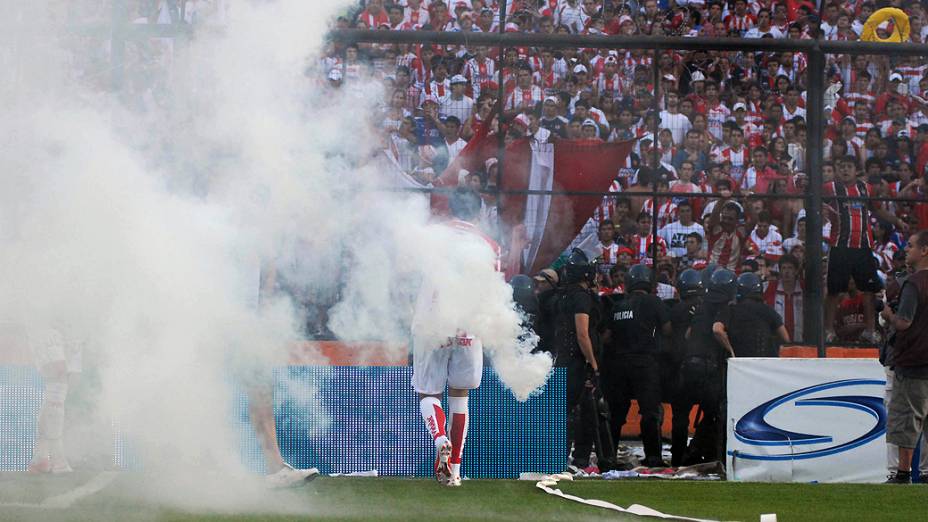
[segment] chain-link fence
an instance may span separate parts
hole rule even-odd
[[[880,335],[875,313],[905,267],[903,251],[909,232],[928,227],[928,112],[927,45],[847,41],[838,23],[760,6],[740,15],[737,7],[710,3],[701,9],[597,2],[465,2],[461,5],[372,2],[338,19],[320,63],[323,77],[310,79],[336,89],[371,77],[384,84],[383,110],[366,116],[382,130],[385,165],[394,170],[401,188],[429,192],[468,182],[485,196],[480,222],[509,248],[522,251],[511,271],[532,272],[557,261],[557,253],[576,247],[599,259],[601,293],[621,292],[624,272],[638,262],[653,266],[659,295],[673,300],[675,279],[684,269],[718,265],[738,272],[755,271],[765,282],[764,299],[781,314],[793,340],[813,345],[875,343]],[[128,104],[159,104],[163,82],[184,81],[182,45],[195,31],[221,27],[225,14],[223,2],[156,1],[134,2],[119,0],[77,13],[72,38],[85,39],[88,81],[119,90]]]

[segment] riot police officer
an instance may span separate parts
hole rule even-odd
[[[581,469],[588,467],[597,420],[588,400],[590,391],[599,382],[599,368],[597,356],[600,346],[599,328],[601,320],[601,313],[597,296],[593,289],[595,269],[582,251],[575,249],[570,255],[566,264],[562,269],[560,279],[564,283],[557,299],[557,314],[555,328],[556,366],[565,367],[567,372],[568,442],[574,441],[574,466]],[[597,448],[598,455],[605,451]]]
[[[681,370],[683,382],[680,402],[675,409],[689,411],[694,404],[699,406],[701,417],[697,421],[694,437],[682,460],[683,465],[720,460],[719,444],[721,440],[722,419],[720,413],[722,408],[725,359],[730,355],[713,334],[713,327],[720,310],[734,300],[737,287],[735,273],[720,267],[710,275],[707,294],[697,308],[687,335],[687,345]]]
[[[686,269],[678,276],[677,287],[681,300],[673,306],[670,313],[672,330],[672,349],[662,351],[662,389],[664,400],[671,404],[672,418],[671,450],[672,458],[671,466],[682,466],[688,438],[690,409],[696,400],[688,399],[682,387],[682,364],[687,347],[686,333],[690,328],[697,309],[701,303],[705,292],[702,276],[698,270]]]
[[[775,310],[763,302],[763,282],[755,273],[745,273],[737,278],[737,304],[724,307],[714,322],[713,331],[718,341],[724,346],[730,346],[734,354],[739,357],[776,357],[778,350],[774,335],[782,342],[789,342],[789,336],[781,318]]]
[[[671,335],[670,310],[657,296],[652,294],[652,270],[644,265],[634,265],[625,277],[627,297],[615,303],[607,322],[608,340],[602,357],[604,390],[611,412],[612,439],[618,441],[633,397],[637,400],[641,416],[641,433],[645,454],[644,465],[651,467],[666,466],[661,457],[661,435],[660,431],[661,405],[659,354],[661,343],[659,337]]]
[[[536,350],[550,352],[552,356],[556,356],[555,333],[555,328],[557,312],[557,302],[559,294],[559,277],[556,271],[546,267],[533,277],[536,298],[538,308],[534,323],[536,334],[540,337]]]

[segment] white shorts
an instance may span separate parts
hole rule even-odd
[[[429,395],[438,395],[443,393],[446,387],[471,390],[480,386],[483,370],[483,355],[482,344],[478,339],[470,338],[457,338],[451,346],[428,349],[418,349],[414,347],[412,385],[417,393]]]
[[[82,373],[82,360],[83,342],[63,339],[60,333],[54,330],[48,330],[37,334],[30,335],[29,342],[35,366],[40,370],[47,365],[60,362],[64,362],[68,373]]]

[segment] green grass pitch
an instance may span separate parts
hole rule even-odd
[[[370,520],[415,521],[502,520],[520,522],[550,521],[645,520],[556,498],[536,489],[533,482],[500,480],[467,480],[461,488],[444,488],[429,480],[389,478],[321,478],[303,487],[281,491],[265,491],[257,479],[240,484],[227,480],[203,488],[205,498],[179,500],[162,491],[155,474],[123,473],[114,475],[101,490],[87,494],[86,486],[100,477],[95,473],[77,473],[66,476],[32,476],[22,473],[0,473],[0,520],[73,521],[225,521]],[[674,515],[726,520],[758,521],[760,513],[777,513],[779,522],[808,521],[909,521],[928,520],[928,486],[789,484],[759,484],[712,482],[672,482],[654,479],[641,481],[589,481],[561,482],[561,489],[568,494],[608,501],[624,507],[637,503]],[[65,508],[48,506],[48,498],[73,498],[73,503]],[[175,494],[187,487],[178,483]]]

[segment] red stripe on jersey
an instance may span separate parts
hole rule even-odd
[[[472,234],[480,238],[490,247],[494,254],[496,259],[495,264],[496,271],[500,272],[502,271],[501,260],[501,247],[496,241],[486,234],[475,225],[471,223],[456,219],[454,219],[447,222],[446,225],[457,230],[471,234]]]

